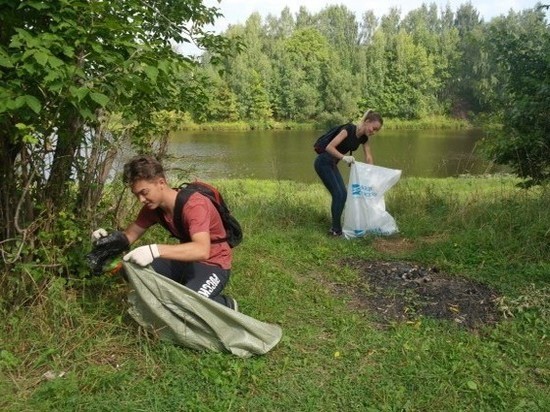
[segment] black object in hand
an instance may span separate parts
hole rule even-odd
[[[111,259],[115,257],[125,250],[129,248],[129,242],[125,234],[119,231],[115,231],[108,235],[97,240],[94,244],[92,251],[86,255],[87,262],[93,275],[98,275],[102,274],[104,265]]]

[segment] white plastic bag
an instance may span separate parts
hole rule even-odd
[[[343,233],[347,239],[365,236],[369,233],[388,235],[398,231],[395,220],[385,209],[384,193],[400,180],[401,170],[391,169],[359,162],[354,162],[351,166],[346,203],[344,208]]]

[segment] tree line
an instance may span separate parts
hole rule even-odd
[[[270,15],[264,21],[258,13],[251,15],[243,25],[230,26],[223,35],[240,42],[241,52],[227,56],[217,65],[209,65],[207,52],[202,62],[209,77],[208,94],[213,96],[206,112],[201,112],[202,119],[228,121],[240,119],[244,120],[309,121],[332,115],[354,119],[364,108],[373,107],[389,118],[416,119],[435,114],[469,117],[483,113],[494,113],[500,108],[508,73],[501,49],[510,47],[506,39],[537,32],[538,37],[505,52],[511,59],[508,64],[514,64],[514,54],[520,50],[526,51],[529,43],[538,43],[541,48],[546,38],[540,34],[547,29],[544,10],[517,12],[485,22],[471,3],[462,4],[455,12],[448,6],[442,9],[433,3],[424,5],[402,16],[398,8],[393,8],[385,15],[378,17],[371,11],[366,11],[360,18],[344,6],[329,6],[312,15],[303,7],[294,16],[286,7],[278,17]],[[508,33],[501,31],[506,26]]]
[[[82,269],[83,236],[97,221],[116,220],[117,209],[100,204],[117,153],[126,149],[165,155],[169,133],[186,122],[239,121],[268,124],[273,121],[333,123],[357,118],[365,108],[373,108],[390,118],[413,119],[435,114],[463,117],[493,116],[504,126],[488,144],[488,153],[495,161],[511,165],[518,175],[538,184],[550,178],[550,115],[550,31],[543,5],[483,22],[470,2],[453,11],[448,7],[440,10],[435,4],[425,5],[402,16],[397,8],[380,17],[368,10],[359,18],[343,6],[329,6],[314,15],[303,8],[293,16],[287,8],[277,17],[252,14],[244,25],[230,26],[224,34],[213,34],[206,29],[219,17],[219,11],[198,0],[43,1],[39,0],[0,0],[0,253],[8,271],[27,271],[27,262],[39,262],[44,272],[75,273]],[[199,58],[179,53],[174,45],[193,41],[206,51]]]

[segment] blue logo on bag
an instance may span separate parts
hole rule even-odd
[[[357,183],[352,183],[351,188],[351,192],[353,197],[360,197],[362,196],[368,199],[373,198],[377,196],[377,193],[372,186],[362,185],[361,185]]]

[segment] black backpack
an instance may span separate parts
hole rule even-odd
[[[174,226],[185,235],[182,235],[171,232],[173,236],[177,237],[180,241],[185,242],[191,240],[187,229],[183,227],[182,216],[183,207],[193,193],[198,192],[211,200],[220,215],[222,221],[227,234],[227,238],[212,240],[212,243],[218,243],[227,242],[232,249],[242,242],[243,236],[241,225],[231,213],[220,193],[215,187],[203,182],[195,181],[196,182],[185,183],[180,186],[176,201],[174,212]],[[160,222],[166,229],[170,231],[170,229],[161,210],[157,211],[160,218]]]
[[[320,154],[325,152],[326,147],[346,125],[340,125],[331,129],[327,132],[319,137],[316,141],[313,146],[316,153]]]

